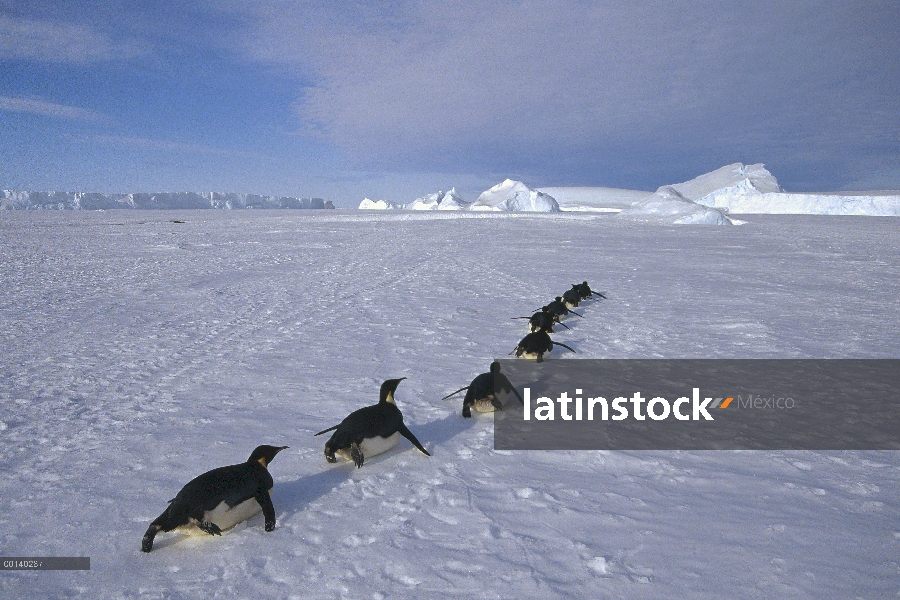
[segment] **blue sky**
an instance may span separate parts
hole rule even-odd
[[[365,196],[403,202],[454,185],[466,199],[509,176],[533,186],[592,185],[652,190],[738,161],[765,163],[787,190],[900,189],[900,7],[895,1],[580,1],[307,2],[234,0],[49,2],[0,0],[0,188],[105,192],[211,190],[323,197],[353,207]]]

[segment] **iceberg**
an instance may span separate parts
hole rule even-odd
[[[702,205],[687,199],[672,186],[663,186],[646,198],[619,212],[617,217],[638,221],[662,224],[674,224],[733,225],[732,221],[726,216],[723,210]]]
[[[160,209],[248,209],[252,208],[267,209],[334,209],[332,202],[317,198],[301,198],[247,194],[210,192],[197,193],[192,192],[141,193],[111,194],[74,192],[4,191],[0,195],[0,209],[11,210],[92,210],[135,209],[149,210]]]
[[[411,203],[404,207],[411,210],[461,210],[465,209],[469,206],[456,191],[455,188],[451,188],[448,192],[440,191],[418,198]]]
[[[470,206],[470,210],[477,211],[503,211],[526,212],[560,212],[560,208],[556,200],[548,194],[530,188],[520,181],[508,179],[480,194],[477,200]]]

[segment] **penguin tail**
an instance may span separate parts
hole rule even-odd
[[[323,434],[334,430],[338,428],[339,426],[340,425],[336,425],[334,426],[314,434],[314,436],[322,435]]]

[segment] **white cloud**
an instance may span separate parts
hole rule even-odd
[[[887,34],[889,20],[877,3],[862,11],[852,3],[819,1],[722,3],[712,0],[661,0],[633,3],[568,0],[523,0],[507,1],[449,0],[440,3],[411,0],[377,4],[350,2],[241,2],[222,0],[216,4],[247,18],[238,48],[251,59],[276,64],[312,83],[297,104],[298,115],[311,131],[319,131],[360,164],[393,168],[404,162],[437,169],[467,156],[481,162],[519,153],[540,164],[561,163],[579,154],[594,156],[604,148],[648,149],[659,154],[708,152],[714,147],[734,161],[736,150],[759,153],[775,148],[782,157],[802,147],[827,146],[831,153],[844,142],[863,139],[883,144],[896,130],[900,106],[895,101],[900,43]],[[766,155],[753,154],[747,160],[770,160]]]
[[[99,61],[119,60],[136,56],[142,53],[141,49],[133,43],[116,43],[103,34],[83,25],[62,22],[16,18],[0,15],[0,60],[33,60],[60,63],[86,64]]]
[[[109,120],[107,116],[92,110],[48,102],[41,99],[0,96],[0,110],[33,114],[58,118],[90,122],[101,122]]]

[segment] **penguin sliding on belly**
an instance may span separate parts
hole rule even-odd
[[[595,295],[601,298],[606,299],[605,295],[599,292],[593,291],[586,280],[582,284],[573,284],[572,289],[578,292],[582,299],[588,299]]]
[[[265,518],[265,529],[268,533],[274,530],[276,522],[275,511],[270,498],[273,481],[267,467],[278,452],[287,448],[262,445],[256,448],[245,463],[221,467],[207,472],[197,477],[184,486],[161,515],[151,523],[143,538],[141,548],[143,552],[150,552],[156,535],[159,531],[168,532],[176,529],[188,533],[204,532],[211,535],[218,535],[262,510]]]
[[[528,359],[536,359],[538,363],[543,361],[543,355],[552,351],[554,345],[561,346],[575,353],[575,350],[566,345],[559,342],[553,342],[548,333],[541,331],[534,333],[530,333],[524,337],[510,354]]]
[[[567,329],[570,329],[566,324],[556,321],[549,313],[542,311],[534,313],[531,317],[516,317],[512,319],[528,319],[529,330],[532,332],[545,331],[549,333],[553,332],[554,323],[561,325]]]
[[[580,317],[584,316],[571,310],[570,311],[560,295],[556,299],[547,305],[541,308],[542,311],[548,313],[555,321],[559,322],[570,314]]]
[[[579,306],[582,299],[582,294],[574,287],[570,289],[563,293],[562,299],[566,307],[570,309]]]
[[[335,454],[352,461],[358,469],[363,465],[366,458],[380,454],[394,447],[398,442],[401,435],[409,440],[419,450],[427,456],[431,456],[404,424],[402,414],[394,401],[394,392],[404,378],[386,380],[381,386],[379,403],[354,411],[339,424],[315,434],[317,436],[330,431],[335,432],[325,445],[324,454],[328,462],[336,462]]]
[[[499,361],[494,361],[490,367],[490,372],[478,375],[469,385],[450,394],[441,400],[445,400],[464,390],[467,390],[463,403],[462,416],[470,419],[472,408],[481,413],[490,412],[501,410],[508,399],[509,394],[513,393],[524,406],[522,398],[505,375],[500,372],[501,367]]]

